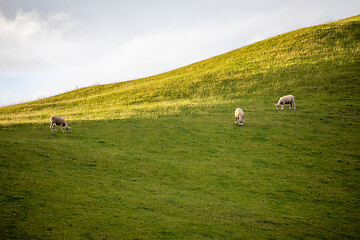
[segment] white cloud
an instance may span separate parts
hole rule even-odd
[[[60,13],[49,15],[46,19],[42,19],[36,11],[28,12],[24,12],[19,10],[13,20],[6,19],[3,14],[0,13],[0,42],[1,46],[0,51],[0,67],[2,72],[11,69],[23,71],[36,69],[45,67],[53,62],[52,60],[56,59],[56,56],[65,56],[64,48],[66,48],[67,43],[63,41],[64,39],[64,34],[72,29],[77,23],[77,21],[71,19],[69,14]]]
[[[65,13],[58,13],[49,15],[45,18],[42,18],[37,11],[26,12],[18,10],[14,19],[7,19],[0,11],[0,80],[1,84],[0,93],[0,104],[15,103],[27,100],[32,100],[41,97],[49,96],[54,93],[64,91],[70,89],[59,86],[58,82],[63,74],[59,71],[67,65],[67,61],[71,58],[72,52],[76,47],[65,35],[72,30],[78,25],[78,21],[71,18],[69,14]],[[12,83],[18,83],[17,88],[10,88],[16,85]]]

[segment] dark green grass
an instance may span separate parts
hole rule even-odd
[[[200,108],[183,107],[177,115],[167,115],[154,118],[73,122],[73,131],[67,134],[51,133],[47,124],[27,124],[1,127],[2,196],[2,218],[1,231],[4,237],[30,238],[93,239],[176,239],[181,238],[200,239],[215,238],[232,239],[241,238],[283,239],[360,238],[358,205],[359,188],[359,120],[351,116],[341,117],[325,110],[323,105],[310,106],[308,101],[299,102],[296,110],[275,111],[270,99],[260,101],[247,101],[235,102],[233,106],[217,105]],[[233,123],[233,109],[241,104],[245,112],[245,126],[238,126]]]

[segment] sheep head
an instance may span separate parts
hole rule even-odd
[[[68,132],[71,128],[72,127],[66,126],[65,128],[65,132]]]

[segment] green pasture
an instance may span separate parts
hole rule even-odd
[[[360,239],[359,185],[360,105],[360,17],[356,16],[342,21],[302,29],[259,42],[207,60],[152,77],[121,83],[88,87],[37,101],[0,108],[0,162],[1,180],[0,239]],[[65,117],[72,128],[69,133],[51,132],[49,118],[56,114]],[[295,94],[296,110],[274,110],[279,97],[286,94]],[[244,126],[234,125],[234,109],[240,107],[245,111]]]
[[[334,111],[322,111],[329,103],[311,106],[310,101],[298,101],[297,110],[276,111],[269,99],[262,101],[243,101],[204,107],[184,107],[175,115],[115,120],[81,121],[71,122],[72,131],[67,134],[50,132],[48,124],[22,124],[1,127],[2,215],[1,231],[3,236],[25,239],[175,239],[181,238],[198,239],[218,238],[229,239],[289,239],[356,238],[360,236],[358,203],[359,199],[359,120],[354,116],[341,117]],[[240,105],[244,108],[246,121],[244,126],[234,125],[233,109]]]

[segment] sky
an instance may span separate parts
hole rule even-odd
[[[62,0],[0,0],[0,107],[34,100],[55,95],[82,87],[130,80],[162,73],[230,51],[270,37],[301,28],[338,20],[360,14],[360,0],[255,0],[249,1],[233,0]]]

